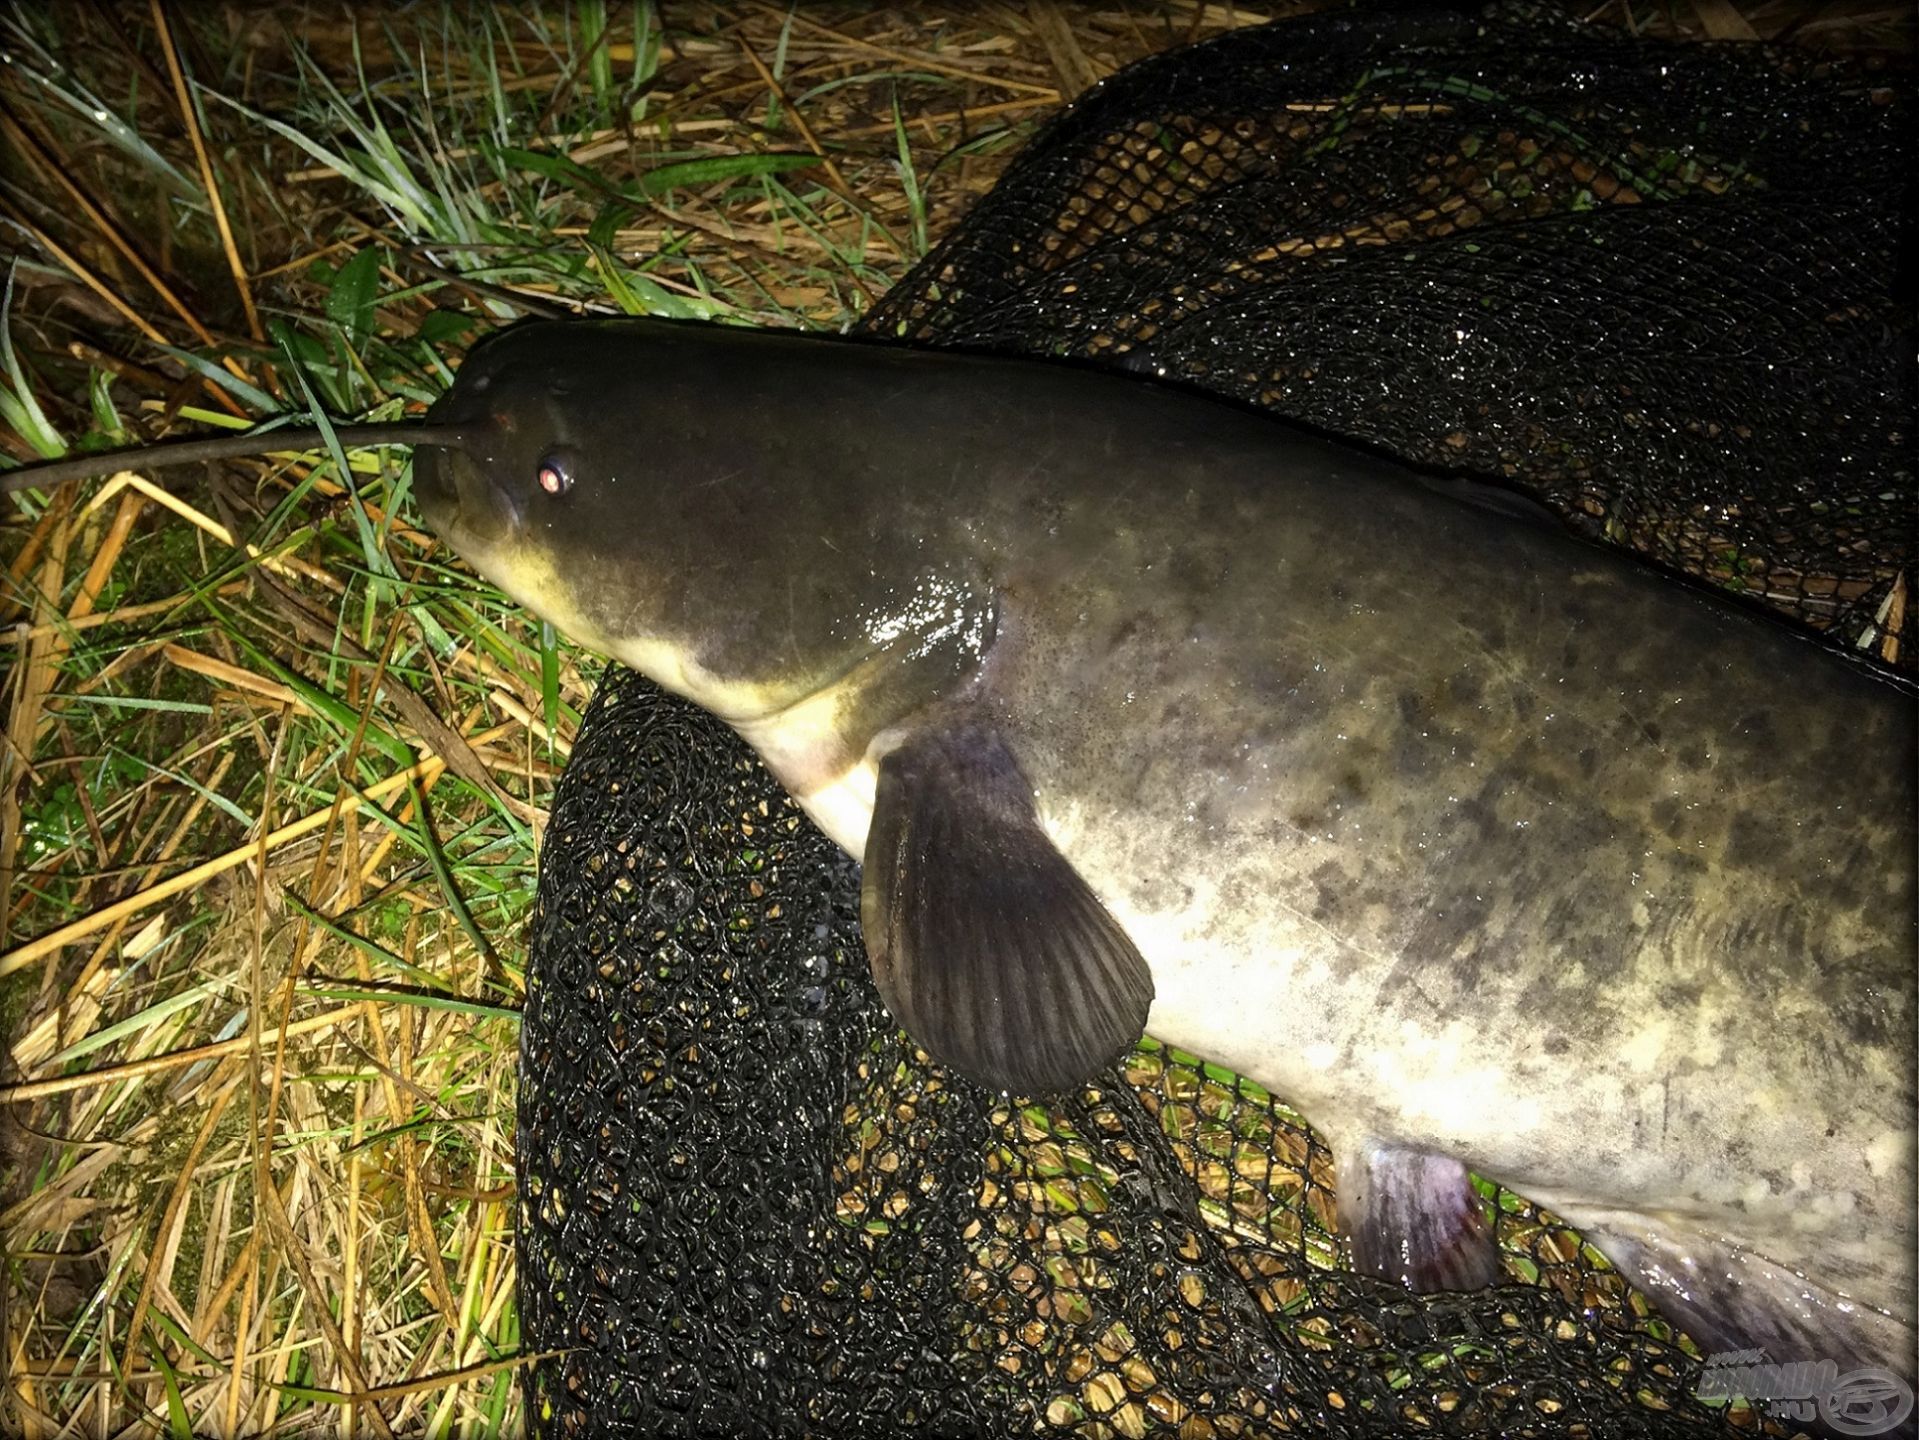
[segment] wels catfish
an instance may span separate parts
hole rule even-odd
[[[881,996],[931,1055],[991,1087],[1037,1095],[1085,1083],[1145,1031],[1253,1077],[1298,1107],[1334,1143],[1341,1212],[1361,1266],[1425,1289],[1488,1284],[1498,1267],[1469,1168],[1537,1199],[1581,1228],[1707,1348],[1911,1372],[1914,1337],[1915,705],[1912,695],[1772,620],[1364,451],[1174,388],[1074,367],[648,320],[525,323],[479,345],[429,419],[461,439],[415,450],[414,489],[428,523],[481,573],[580,643],[625,663],[732,724],[831,837],[864,860],[863,929]]]

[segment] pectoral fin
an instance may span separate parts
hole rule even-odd
[[[1453,1158],[1424,1151],[1370,1141],[1341,1147],[1334,1158],[1341,1224],[1351,1238],[1355,1269],[1400,1282],[1417,1292],[1478,1290],[1499,1279],[1500,1269],[1487,1205],[1474,1188],[1465,1166]]]
[[[988,727],[966,727],[917,736],[882,760],[866,849],[862,897],[863,927],[877,985],[892,1016],[936,1059],[995,1089],[1031,1096],[1060,1093],[1084,1083],[1141,1036],[1154,992],[1150,971],[1132,943],[1045,834],[1034,812],[1032,788],[1000,737]]]

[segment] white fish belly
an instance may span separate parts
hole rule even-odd
[[[1367,1137],[1444,1152],[1571,1218],[1630,1211],[1703,1233],[1738,1234],[1784,1263],[1831,1275],[1872,1304],[1893,1305],[1885,1228],[1862,1226],[1851,1212],[1860,1183],[1896,1186],[1912,1172],[1912,1132],[1868,1121],[1809,1150],[1791,1095],[1755,1056],[1722,1056],[1722,1005],[1749,1005],[1750,996],[1710,992],[1693,1008],[1675,1011],[1658,1004],[1654,977],[1628,973],[1609,983],[1649,989],[1636,1028],[1571,1053],[1547,1054],[1526,994],[1535,977],[1483,977],[1471,997],[1449,991],[1445,963],[1407,979],[1400,954],[1375,951],[1321,924],[1288,898],[1306,892],[1312,852],[1281,858],[1253,843],[1192,843],[1061,802],[1039,806],[1046,831],[1138,946],[1155,979],[1148,1033],[1254,1079],[1300,1111],[1338,1148]],[[872,817],[878,767],[870,758],[802,790],[791,785],[803,809],[835,843],[859,857]],[[1787,1182],[1727,1170],[1715,1127],[1737,1112],[1755,1126],[1754,1153]],[[778,774],[809,748],[791,733],[764,749]]]

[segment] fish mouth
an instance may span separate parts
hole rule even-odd
[[[496,548],[511,540],[522,528],[523,514],[515,498],[487,477],[473,456],[461,450],[421,446],[414,454],[414,493],[420,513],[428,527],[463,555]]]
[[[454,443],[423,443],[414,447],[412,492],[426,526],[463,554],[481,545],[496,545],[517,529],[522,519],[519,506],[508,492],[487,477],[484,458],[475,447],[485,444],[485,433],[464,410],[455,391],[447,393],[428,410],[427,423],[457,437]]]
[[[441,446],[419,445],[414,448],[412,462],[413,469],[412,494],[426,524],[435,532],[444,535],[457,517],[459,507],[457,491],[446,473],[448,456]]]
[[[448,536],[450,528],[456,523],[460,507],[458,487],[451,472],[457,456],[450,446],[422,444],[414,447],[412,491],[423,518],[431,529],[443,536]],[[460,409],[454,390],[440,396],[429,408],[426,418],[427,425],[450,428],[462,419],[456,412]]]

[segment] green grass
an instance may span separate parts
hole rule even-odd
[[[600,668],[437,548],[413,514],[403,455],[333,448],[318,464],[252,462],[175,480],[183,515],[138,489],[22,495],[0,537],[0,654],[11,744],[0,753],[1,1007],[11,1038],[9,1178],[1,1185],[8,1432],[517,1434],[512,1117],[524,931],[551,789]],[[1033,33],[998,34],[969,7],[747,6],[716,36],[663,29],[651,6],[576,0],[528,12],[444,1],[287,31],[271,10],[172,7],[193,110],[183,119],[146,9],[16,7],[0,17],[0,101],[33,143],[0,142],[0,199],[72,260],[15,231],[0,320],[0,418],[20,459],[303,415],[343,422],[415,415],[450,384],[468,344],[525,313],[661,314],[764,326],[843,328],[927,251],[1053,104],[1051,61]],[[1289,1234],[1327,1266],[1338,1258],[1325,1216],[1288,1191],[1248,1218],[1235,1160],[1271,1135],[1257,1087],[1148,1047],[1137,1058],[1168,1084],[1161,1121],[1200,1173],[1212,1224]],[[1040,1117],[1021,1157],[1004,1156],[1079,1249],[1112,1181],[1070,1131]],[[1120,60],[1215,29],[1143,5],[1098,41]],[[203,132],[244,279],[235,279],[190,139]],[[426,712],[465,742],[461,754],[436,754]],[[1254,1108],[1220,1119],[1228,1091]]]
[[[172,479],[184,516],[137,488],[21,495],[3,538],[10,749],[0,763],[9,840],[0,984],[21,1117],[5,1192],[9,1432],[138,1428],[170,1434],[288,1431],[516,1434],[512,1114],[524,934],[546,804],[599,667],[470,575],[418,528],[403,452],[340,452],[315,463],[231,465],[217,491],[192,471]],[[472,340],[522,313],[649,313],[761,325],[842,328],[909,267],[1047,101],[969,129],[910,121],[959,108],[964,82],[938,68],[896,64],[791,15],[762,15],[717,39],[663,30],[652,8],[584,0],[525,14],[442,3],[287,32],[269,14],[231,32],[219,12],[185,6],[171,21],[193,103],[184,123],[146,11],[0,16],[0,98],[31,139],[0,156],[10,203],[60,250],[20,244],[0,304],[0,416],[22,458],[309,415],[322,424],[415,415],[449,384]],[[243,277],[232,274],[187,125],[203,133]],[[891,45],[947,53],[956,31],[879,25]],[[435,714],[470,747],[449,770],[414,720]],[[855,8],[822,17],[856,32],[877,28]],[[779,91],[762,85],[742,46],[768,64]],[[830,174],[794,114],[829,148]]]

